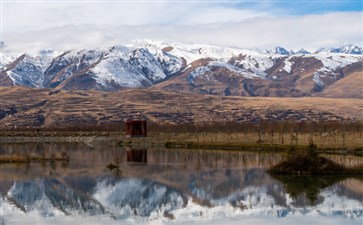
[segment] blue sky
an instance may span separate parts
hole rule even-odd
[[[156,39],[233,46],[246,48],[268,48],[278,45],[293,49],[305,48],[311,49],[341,45],[347,43],[362,45],[363,29],[363,0],[260,0],[238,1],[186,1],[178,0],[162,1],[78,0],[21,0],[3,0],[1,17],[2,31],[2,38],[8,49],[15,48],[27,51],[36,48],[59,48],[63,49],[107,46],[117,44],[124,44],[136,39]]]
[[[232,7],[250,8],[249,7],[261,10],[275,10],[279,12],[286,13],[280,16],[289,15],[297,15],[320,14],[334,12],[363,11],[363,1],[359,0],[277,0],[273,1],[269,0],[252,0],[248,1],[240,1],[234,4],[228,3],[235,6]]]

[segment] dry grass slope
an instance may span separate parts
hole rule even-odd
[[[140,112],[151,122],[162,124],[205,124],[220,122],[256,123],[260,121],[344,121],[348,119],[363,120],[363,102],[359,99],[335,99],[315,97],[293,98],[253,97],[227,97],[208,95],[183,94],[141,89],[133,89],[116,92],[76,91],[69,91],[49,89],[35,89],[19,87],[1,87],[0,110],[0,129],[15,128],[56,128],[105,126],[120,125],[125,118]]]

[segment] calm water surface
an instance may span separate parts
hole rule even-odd
[[[94,147],[78,144],[1,144],[0,154],[19,153],[36,153],[66,151],[72,159],[68,162],[55,162],[20,164],[0,164],[0,224],[164,224],[339,224],[363,224],[363,177],[341,177],[325,176],[315,177],[271,176],[264,171],[281,160],[282,155],[250,152],[225,152],[197,150],[132,149],[106,146]],[[328,156],[336,161],[351,167],[363,163],[362,157],[346,156]],[[111,162],[118,164],[118,169],[110,170],[105,167]]]

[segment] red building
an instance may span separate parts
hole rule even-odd
[[[126,135],[130,137],[147,137],[147,121],[143,119],[138,119],[134,120],[132,119],[128,119],[130,120],[126,120],[125,125],[126,123]]]

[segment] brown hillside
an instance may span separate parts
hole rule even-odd
[[[49,127],[88,126],[118,124],[126,118],[139,112],[143,113],[150,121],[161,123],[196,123],[220,121],[257,122],[263,120],[277,121],[281,120],[300,121],[311,121],[344,120],[348,118],[362,120],[363,116],[362,110],[363,104],[361,99],[334,99],[314,97],[300,98],[229,97],[195,94],[183,94],[141,89],[132,89],[115,92],[77,91],[69,91],[49,89],[37,89],[18,87],[0,87],[1,96],[0,101],[1,108],[0,113],[0,128],[13,127]]]
[[[329,86],[316,96],[326,97],[330,97],[337,98],[341,97],[348,98],[356,98],[363,99],[363,71],[356,71],[341,79],[337,81],[333,84]]]

